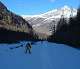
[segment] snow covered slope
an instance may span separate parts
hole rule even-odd
[[[38,32],[42,33],[51,34],[50,30],[49,30],[51,25],[54,25],[55,22],[56,26],[59,20],[62,16],[66,18],[69,18],[71,16],[75,16],[77,14],[77,10],[73,8],[67,7],[69,6],[64,6],[64,7],[52,10],[53,11],[49,11],[43,14],[37,15],[22,15],[22,17],[26,20],[33,26],[34,30],[36,30]]]

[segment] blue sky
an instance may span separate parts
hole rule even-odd
[[[1,0],[10,10],[18,14],[23,15],[31,15],[38,14],[46,12],[55,8],[64,7],[62,6],[67,5],[71,7],[77,8],[79,5],[79,0]]]

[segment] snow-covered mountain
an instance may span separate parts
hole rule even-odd
[[[64,7],[52,10],[53,11],[49,11],[43,14],[37,15],[31,15],[33,16],[29,15],[22,15],[22,17],[26,20],[33,26],[34,30],[36,30],[38,32],[42,33],[51,34],[50,29],[51,26],[55,24],[54,23],[56,24],[56,27],[59,20],[62,16],[66,18],[68,18],[72,16],[72,17],[76,15],[77,14],[77,10],[73,8],[67,7],[69,6],[64,6]]]

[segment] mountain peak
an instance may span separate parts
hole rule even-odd
[[[67,9],[71,8],[70,7],[66,5],[65,4],[63,8]]]
[[[55,9],[54,9],[50,11],[49,11],[46,13],[42,14],[43,17],[52,18],[61,18],[62,15],[67,18],[71,17],[70,16],[70,15],[75,16],[77,14],[77,10],[74,8],[69,7],[69,6],[66,5],[61,8]]]
[[[60,8],[54,9],[45,13],[35,16],[35,15],[31,16],[31,17],[35,17],[33,16],[37,17],[48,18],[48,19],[51,18],[49,19],[57,18],[61,18],[61,14],[62,15],[67,18],[71,17],[70,16],[70,15],[75,16],[77,14],[77,10],[74,8],[70,7],[66,5],[64,5],[64,6]],[[28,19],[28,16],[25,15],[25,17],[23,15],[23,18],[26,18],[27,17]],[[30,17],[29,17],[29,18],[30,18]]]
[[[59,9],[59,10],[63,12],[64,10],[64,12],[68,11],[69,12],[74,10],[74,8],[72,8],[66,5],[63,6],[63,7]]]
[[[64,18],[67,18],[67,19],[70,18],[71,16],[73,17],[74,16],[77,14],[77,10],[75,8],[70,7],[66,5],[60,8],[54,9],[53,10],[47,12],[36,16],[34,14],[33,16],[27,16],[25,15],[25,17],[23,16],[25,20],[27,20],[32,26],[34,29],[35,30],[41,33],[46,33],[46,34],[50,35],[51,33],[49,29],[50,29],[50,26],[54,25],[54,22],[56,23],[56,27],[59,20],[62,16],[63,15]],[[54,22],[53,21],[54,21]]]

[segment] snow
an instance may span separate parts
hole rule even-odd
[[[77,10],[73,8],[71,8],[66,5],[64,7],[56,9],[54,9],[43,14],[37,15],[21,15],[22,17],[26,19],[29,18],[37,17],[40,18],[38,17],[47,18],[52,18],[50,17],[56,18],[60,18],[62,14],[64,17],[68,17],[69,19],[70,15],[75,16],[77,14]]]
[[[50,33],[49,28],[52,23],[54,25],[55,22],[56,26],[57,26],[59,19],[63,16],[65,18],[69,19],[71,17],[75,17],[73,16],[77,15],[77,10],[74,8],[70,7],[66,5],[61,8],[54,9],[45,13],[38,15],[22,15],[23,18],[27,21],[28,21],[28,23],[32,25],[33,29],[41,33],[47,32],[45,33]],[[53,21],[54,21],[54,22],[53,23]]]

